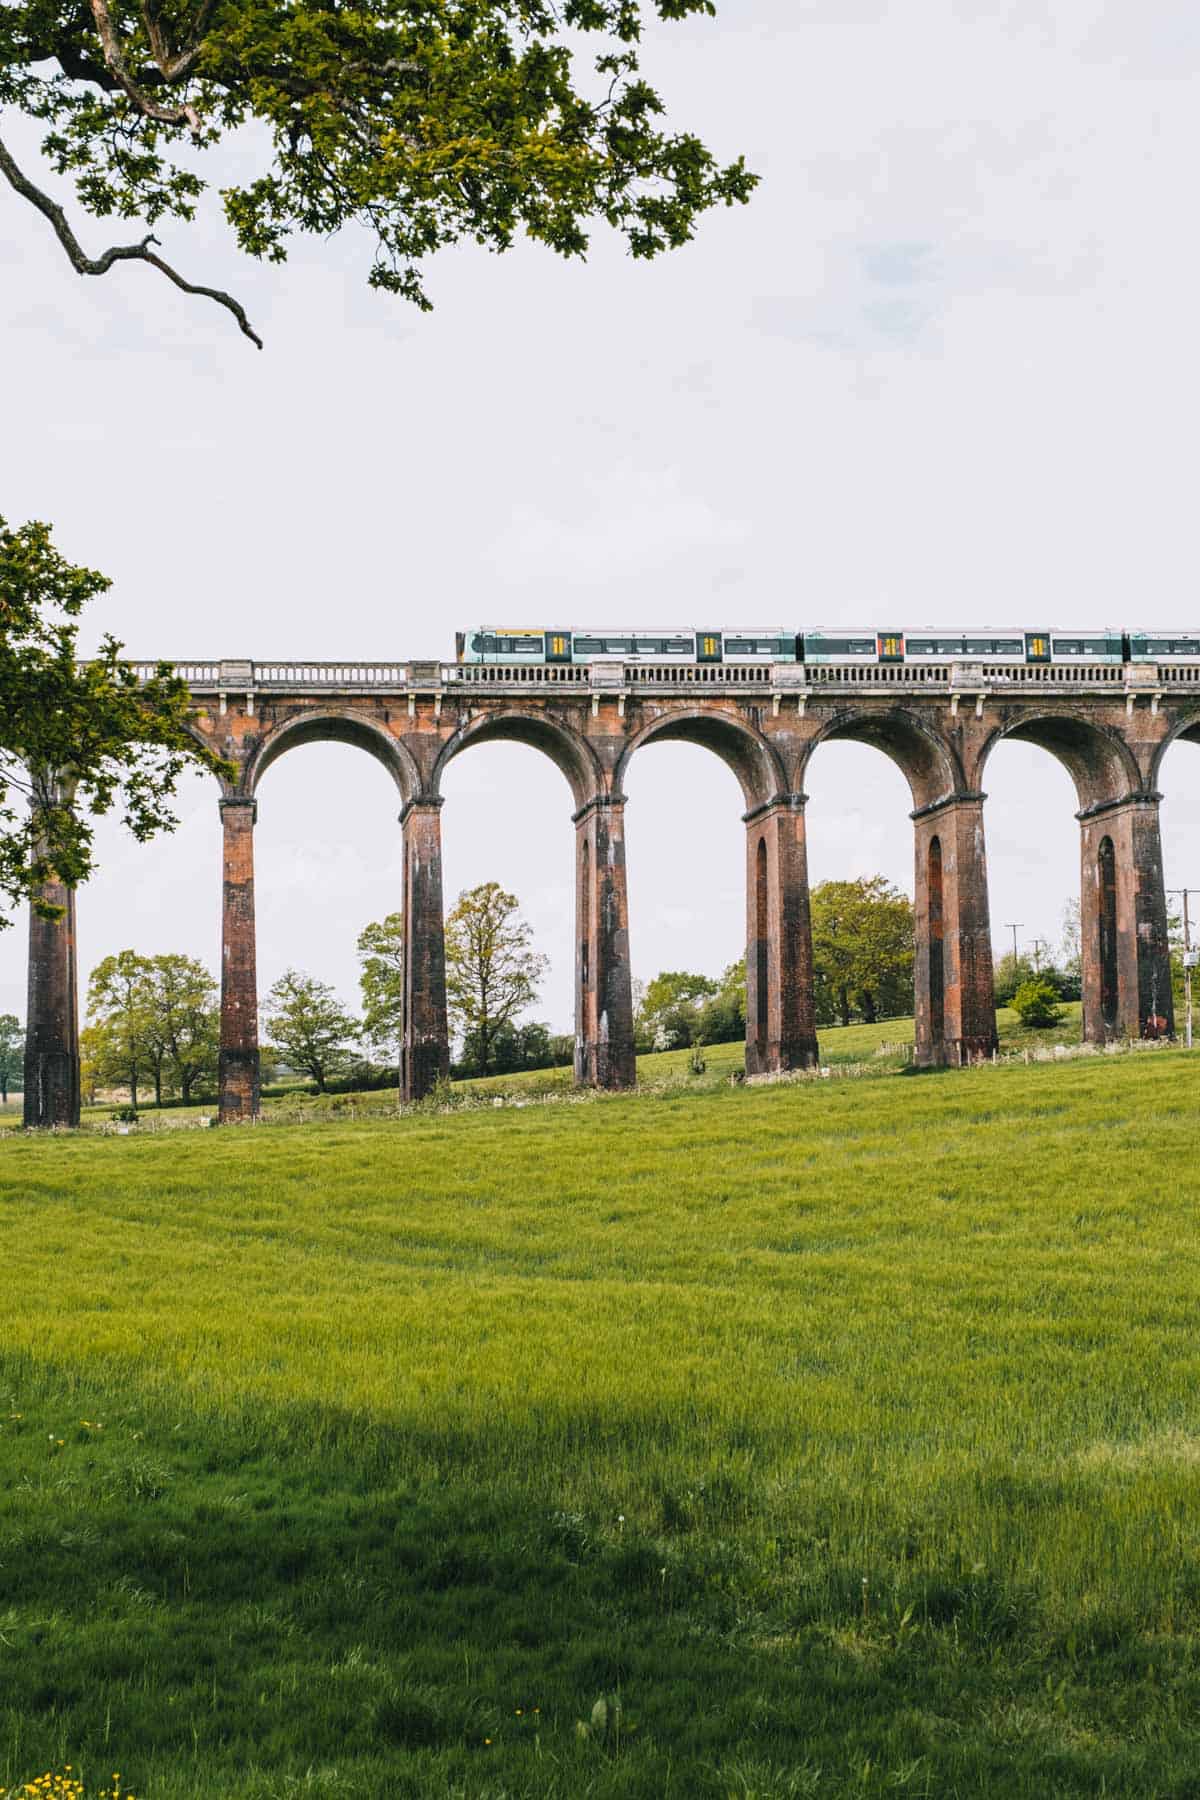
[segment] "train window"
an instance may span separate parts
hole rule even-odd
[[[726,637],[725,646],[728,655],[753,655],[760,654],[781,657],[794,658],[794,644],[792,640],[772,637]]]
[[[1020,657],[1023,653],[1023,646],[1020,639],[965,639],[964,650],[967,655],[997,655]]]
[[[963,653],[965,646],[962,639],[923,638],[919,639],[908,638],[907,649],[910,655],[952,656]]]
[[[1137,636],[1132,639],[1132,645],[1137,653],[1147,655],[1164,655],[1195,656],[1200,654],[1200,639],[1192,637],[1178,638],[1152,637],[1154,638]]]
[[[807,654],[813,656],[823,655],[844,656],[867,656],[876,654],[876,645],[873,638],[841,638],[809,635],[804,641]]]
[[[575,652],[580,655],[595,655],[602,654],[604,649],[604,640],[597,637],[587,637],[575,635]]]
[[[470,646],[473,653],[478,655],[482,653],[489,640],[484,637],[482,633],[475,633],[470,640]]]
[[[523,636],[507,636],[499,637],[496,642],[498,652],[502,654],[515,654],[536,656],[543,653],[543,640],[539,637]]]
[[[1076,638],[1054,637],[1054,650],[1059,655],[1102,658],[1120,650],[1119,641],[1103,637],[1080,637]]]

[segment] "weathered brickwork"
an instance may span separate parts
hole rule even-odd
[[[394,685],[314,691],[279,680],[255,692],[250,664],[243,683],[223,679],[220,697],[195,683],[198,733],[236,766],[237,778],[221,801],[225,840],[221,1117],[253,1118],[258,1100],[253,878],[254,798],[264,773],[287,749],[329,738],[367,750],[393,774],[402,810],[407,963],[401,1076],[406,1095],[423,1096],[448,1069],[440,818],[442,776],[449,760],[489,741],[520,741],[550,756],[567,781],[576,837],[576,1074],[582,1082],[620,1089],[634,1080],[630,945],[624,834],[625,776],[631,758],[653,742],[679,739],[704,746],[727,763],[742,786],[747,834],[747,1069],[754,1072],[807,1067],[816,1062],[804,801],[806,772],[821,743],[845,739],[874,745],[891,758],[909,782],[914,823],[916,943],[916,1054],[924,1065],[988,1057],[996,1043],[984,827],[986,766],[996,744],[1007,737],[1039,744],[1065,765],[1075,784],[1080,825],[1084,1031],[1092,1041],[1173,1030],[1156,782],[1163,751],[1178,736],[1200,741],[1200,691],[1167,696],[1116,671],[1108,690],[995,693],[956,670],[939,691],[904,685],[859,692],[773,686],[665,686],[553,669],[526,683],[487,670],[489,684],[469,685],[434,665],[397,665]],[[77,1107],[72,913],[59,924],[31,931],[30,1041],[34,1081],[26,1096],[42,1124]]]
[[[47,882],[40,892],[44,903],[62,910],[56,919],[45,919],[32,910],[30,916],[27,1004],[27,1030],[24,1069],[24,1125],[31,1128],[78,1125],[80,1114],[80,1084],[76,952],[75,892],[58,882]]]
[[[258,1116],[260,1091],[253,842],[257,805],[251,796],[225,796],[220,803],[223,832],[221,1027],[219,1058],[219,1115],[224,1122],[249,1122]]]
[[[404,856],[402,906],[405,933],[404,988],[400,1075],[402,1092],[407,1099],[422,1098],[449,1075],[440,813],[442,801],[437,798],[408,802],[401,816]]]

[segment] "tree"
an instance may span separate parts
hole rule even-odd
[[[347,1065],[350,1059],[350,1046],[360,1033],[359,1023],[345,1010],[329,985],[290,969],[273,984],[264,1007],[273,1051],[294,1070],[309,1075],[320,1093],[325,1091],[327,1081]]]
[[[1053,982],[1041,975],[1025,982],[1013,996],[1012,1005],[1023,1025],[1037,1029],[1048,1028],[1061,1022],[1064,1016],[1062,1009],[1058,1004],[1058,992]]]
[[[520,231],[565,256],[583,256],[593,219],[622,232],[634,257],[651,257],[689,240],[703,211],[748,200],[756,180],[740,159],[722,168],[698,137],[661,130],[662,99],[639,73],[639,41],[648,19],[678,20],[714,10],[712,0],[316,0],[286,6],[260,0],[19,0],[0,9],[0,101],[46,127],[41,146],[55,174],[73,176],[78,203],[93,218],[191,219],[205,186],[197,166],[234,132],[255,166],[246,179],[222,190],[225,215],[243,252],[279,263],[295,231],[327,236],[350,224],[365,225],[376,243],[369,283],[428,307],[419,269],[425,256],[463,240],[503,252]],[[261,344],[238,301],[219,290],[190,283],[155,252],[153,235],[88,256],[59,205],[23,171],[0,141],[0,170],[14,190],[47,219],[77,274],[101,275],[123,260],[147,262],[185,291],[210,298],[232,312],[246,336]],[[574,65],[583,33],[597,39],[592,73],[581,80]]]
[[[869,1023],[880,1017],[910,1013],[913,1006],[913,908],[907,897],[880,876],[847,881],[828,881],[814,888],[811,898],[814,973],[819,1019],[837,1016],[843,1025],[849,1025],[853,1008]]]
[[[104,1079],[105,1055],[105,1029],[99,1025],[88,1025],[80,1033],[80,1084],[83,1103],[87,1105],[96,1104],[99,1087]]]
[[[455,1024],[474,1045],[480,1073],[486,1075],[493,1066],[493,1039],[498,1028],[513,1020],[537,998],[541,979],[549,965],[548,958],[532,949],[532,928],[519,917],[517,898],[492,881],[462,892],[446,922],[445,937],[448,1006]]]
[[[509,1020],[493,1029],[490,1044],[490,1072],[500,1074],[525,1070],[545,1069],[554,1065],[555,1057],[549,1028],[545,1023],[533,1022],[521,1025]],[[462,1073],[474,1076],[486,1073],[482,1063],[479,1035],[477,1031],[468,1031],[464,1039],[463,1052],[459,1067]],[[571,1046],[573,1060],[574,1039]]]
[[[404,922],[402,913],[393,912],[380,921],[368,924],[358,936],[357,949],[360,960],[360,987],[363,1005],[362,1035],[381,1054],[399,1064],[404,986]]]
[[[41,896],[40,889],[53,878],[75,888],[93,872],[93,818],[119,805],[127,827],[140,842],[177,824],[168,804],[189,761],[220,772],[225,766],[189,732],[189,690],[164,663],[146,680],[119,658],[120,645],[106,636],[97,657],[83,664],[77,659],[77,619],[85,604],[110,585],[98,572],[69,564],[53,546],[48,525],[32,523],[10,530],[0,518],[0,897],[15,905],[29,896],[44,917],[60,911]],[[12,922],[0,913],[0,928]]]
[[[216,1073],[219,1042],[218,984],[201,962],[182,954],[172,953],[156,956],[150,962],[150,1036],[157,1053],[158,1082],[156,1089],[161,1104],[161,1080],[164,1070],[172,1090],[177,1090],[183,1103],[190,1103],[196,1082]]]
[[[994,971],[994,998],[997,1005],[1009,1005],[1018,988],[1036,977],[1036,972],[1029,957],[1009,951],[996,963]]]
[[[634,1023],[636,1043],[647,1050],[661,1050],[689,1046],[695,1039],[699,1025],[700,1009],[697,1003],[717,993],[717,983],[708,977],[687,971],[662,971],[643,987]]]
[[[737,1041],[746,1035],[746,970],[744,957],[726,968],[714,994],[706,1000],[700,1010],[696,1042],[707,1044]]]
[[[10,1084],[21,1074],[23,1059],[23,1033],[19,1018],[10,1014],[0,1014],[0,1100],[7,1106]]]
[[[153,1018],[152,969],[148,960],[129,949],[103,959],[92,972],[88,989],[88,1013],[92,1031],[91,1043],[96,1081],[128,1087],[132,1110],[137,1113],[139,1087],[154,1065],[156,1053],[152,1050]]]

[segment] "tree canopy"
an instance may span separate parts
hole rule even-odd
[[[913,957],[914,925],[912,903],[881,875],[847,881],[826,881],[812,889],[811,904],[814,974],[818,1023],[850,1023],[852,1011],[858,1010],[868,1023],[881,1016],[904,1016],[913,1010]]]
[[[69,563],[54,547],[48,525],[35,522],[11,529],[0,517],[0,896],[14,904],[31,895],[41,910],[54,911],[39,899],[39,888],[53,878],[76,887],[92,873],[93,819],[119,805],[126,825],[140,842],[177,823],[168,803],[189,761],[217,771],[222,763],[190,733],[188,686],[163,662],[147,680],[120,658],[120,644],[106,636],[96,657],[83,664],[77,658],[77,619],[87,602],[110,586],[104,575]],[[0,913],[0,928],[11,922]]]
[[[128,1087],[133,1110],[137,1110],[139,1085],[153,1085],[156,1104],[161,1105],[165,1088],[175,1092],[187,1104],[197,1083],[216,1075],[218,1042],[217,983],[199,961],[177,952],[147,957],[127,949],[102,960],[91,973],[88,994],[89,1029],[84,1034],[90,1086],[108,1084]]]
[[[0,8],[0,106],[14,107],[43,127],[42,150],[55,174],[72,178],[81,210],[97,219],[191,220],[206,183],[201,171],[210,152],[239,130],[247,175],[221,190],[225,215],[243,252],[281,262],[296,231],[327,236],[351,224],[365,227],[375,242],[369,283],[428,307],[420,264],[440,247],[465,241],[503,252],[520,231],[566,257],[585,254],[594,220],[623,234],[634,257],[652,257],[689,240],[703,211],[747,200],[756,181],[740,158],[723,166],[697,136],[664,128],[664,100],[640,72],[639,47],[647,23],[714,13],[713,0],[292,0],[24,0]],[[145,260],[183,288],[227,306],[247,336],[260,343],[241,305],[226,293],[189,282],[155,252],[153,235],[88,256],[60,206],[33,181],[0,140],[0,174],[46,217],[78,273],[100,276],[122,260]]]
[[[403,1025],[404,955],[404,921],[402,912],[395,912],[365,926],[356,941],[360,964],[360,986],[363,1008],[362,1034],[371,1046],[388,1057],[398,1059]]]
[[[291,1070],[309,1075],[320,1092],[324,1092],[328,1081],[349,1065],[351,1045],[360,1033],[360,1025],[338,1000],[331,986],[294,970],[287,970],[271,987],[264,1007],[272,1048]]]
[[[499,1028],[515,1020],[535,999],[549,959],[534,950],[532,928],[520,917],[517,898],[493,880],[461,893],[446,921],[445,935],[447,996],[450,1015],[466,1040],[469,1052],[480,1073],[487,1074],[494,1064],[494,1039]]]
[[[22,1073],[24,1042],[23,1030],[17,1016],[12,1014],[0,1014],[0,1101],[7,1105],[10,1084],[16,1081]]]

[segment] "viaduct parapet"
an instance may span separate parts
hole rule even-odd
[[[1087,1041],[1172,1034],[1174,1028],[1159,823],[1158,769],[1167,746],[1180,737],[1200,742],[1200,667],[1152,665],[655,665],[622,662],[524,667],[428,663],[176,663],[195,700],[195,732],[237,771],[219,798],[224,835],[220,1116],[225,1122],[254,1119],[259,1103],[253,844],[257,786],[272,763],[296,745],[327,739],[357,745],[383,763],[396,783],[404,852],[402,901],[406,938],[401,1084],[406,1098],[422,1098],[448,1070],[441,852],[441,780],[448,762],[478,744],[506,740],[532,745],[553,760],[569,784],[576,843],[575,1072],[579,1082],[619,1090],[635,1082],[624,828],[625,778],[631,758],[649,743],[683,739],[713,751],[740,781],[747,837],[747,1071],[802,1069],[817,1062],[803,790],[810,756],[826,740],[872,743],[901,768],[911,791],[915,846],[915,1060],[928,1067],[989,1057],[996,1043],[984,822],[987,757],[1003,737],[1038,743],[1056,757],[1074,779],[1080,824],[1083,1027]],[[72,1124],[79,1108],[74,896],[52,891],[60,920],[31,919],[25,1123]]]

